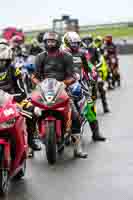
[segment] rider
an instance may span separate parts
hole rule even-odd
[[[65,46],[64,50],[67,52],[71,53],[71,54],[73,58],[73,70],[74,72],[79,74],[82,80],[82,75],[84,73],[88,75],[89,73],[95,80],[96,76],[96,73],[94,65],[90,62],[90,54],[80,48],[81,40],[79,35],[75,32],[67,32],[64,36],[64,46]],[[91,102],[87,105],[89,106],[88,112],[89,111],[88,115],[88,119],[90,127],[92,131],[92,137],[93,141],[105,141],[106,139],[105,137],[101,136],[99,130],[99,126],[98,121],[96,117],[94,101],[91,98]],[[95,118],[90,116],[94,116],[95,114]],[[83,69],[83,73],[82,72]]]
[[[33,56],[29,55],[29,52],[27,48],[25,47],[27,46],[23,46],[21,51],[22,63],[22,73],[24,74],[23,78],[24,76],[25,86],[26,84],[26,89],[27,93],[31,93],[32,92],[32,88],[31,75],[35,68],[34,59],[36,58],[32,59],[32,57]]]
[[[15,98],[15,100],[18,104],[22,103],[24,109],[30,113],[34,111],[34,107],[30,103],[25,100],[26,96],[21,76],[11,63],[13,59],[13,53],[11,49],[8,45],[8,44],[3,43],[3,41],[0,41],[0,89],[1,89],[10,94],[16,94],[14,98]],[[37,137],[36,136],[35,129],[36,131],[34,116],[31,121],[31,119],[27,119],[27,124],[28,138],[28,142],[30,147],[35,150],[39,150],[41,149],[40,144]]]
[[[42,49],[40,44],[39,43],[35,37],[34,39],[32,39],[30,46],[30,50],[29,48],[30,52],[29,50],[30,55],[31,55],[35,56],[43,51],[43,49]]]
[[[16,35],[12,37],[10,41],[10,46],[13,52],[13,56],[15,57],[21,55],[21,47],[23,43],[23,37]]]
[[[46,34],[45,32],[43,39],[45,47],[46,50],[38,55],[36,59],[36,70],[32,77],[33,82],[37,84],[46,78],[55,78],[59,81],[63,81],[67,86],[72,84],[75,80],[73,77],[72,64],[73,66],[72,57],[70,54],[65,52],[60,49],[61,41],[61,39],[59,35],[55,32],[47,32]],[[75,132],[73,134],[76,141],[74,144],[74,155],[77,157],[82,158],[86,158],[87,154],[82,151],[80,137],[80,124],[78,128],[79,116],[76,112],[72,112],[74,116],[73,116],[77,123],[75,128]],[[71,127],[65,127],[70,130],[67,132],[71,133],[70,132]],[[73,106],[73,103],[70,98],[70,104]],[[73,111],[73,107],[72,108]]]
[[[90,60],[93,65],[95,65],[100,62],[99,58],[99,54],[97,50],[94,46],[93,44],[94,40],[92,34],[87,34],[89,35],[85,35],[82,39],[82,48],[89,52],[90,56]]]
[[[104,54],[110,66],[110,57],[113,56],[114,56],[116,61],[115,70],[116,71],[115,76],[116,81],[117,79],[118,85],[119,87],[120,85],[120,79],[119,66],[117,52],[117,48],[113,41],[112,35],[107,35],[104,39]],[[115,85],[115,81],[113,81],[113,88]]]
[[[82,49],[86,50],[90,55],[90,62],[94,65],[101,63],[99,57],[99,51],[98,53],[97,48],[95,48],[93,44],[94,40],[92,34],[89,34],[87,35],[82,38],[82,42],[81,45]],[[95,100],[97,99],[97,85],[95,80],[93,83],[92,81],[92,99]]]
[[[107,35],[106,37],[105,35],[104,42],[104,48],[107,52],[107,56],[109,56],[113,54],[114,55],[117,57],[117,50],[116,46],[113,42],[113,40],[112,35]]]
[[[108,74],[108,66],[105,59],[104,55],[103,46],[103,38],[101,36],[97,36],[94,41],[93,44],[94,48],[96,49],[98,58],[96,62],[95,62],[97,70],[99,77],[98,84],[98,88],[100,95],[103,107],[104,113],[108,113],[109,111],[107,100],[106,93],[105,82],[107,78]]]

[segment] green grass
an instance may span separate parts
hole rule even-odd
[[[97,29],[93,31],[88,32],[90,31],[87,32],[89,33],[85,32],[81,32],[81,36],[86,35],[86,34],[91,33],[95,36],[98,35],[104,36],[108,34],[110,34],[115,38],[119,38],[132,37],[133,39],[133,27],[116,27],[114,28],[106,28],[100,29],[102,28],[98,29]]]
[[[37,37],[37,33],[35,34],[27,34],[26,37],[26,43],[30,43],[32,39]]]
[[[100,35],[104,37],[105,35],[110,34],[115,38],[129,38],[127,37],[133,38],[133,27],[115,27],[111,28],[98,28],[92,31],[93,30],[86,32],[81,32],[80,35],[82,36],[86,35],[90,33],[92,33],[92,36],[93,34],[95,38],[96,35]],[[26,40],[28,44],[35,36],[36,38],[37,33],[36,31],[36,33],[28,35],[27,34],[27,38]]]

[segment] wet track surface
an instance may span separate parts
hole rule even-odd
[[[133,56],[122,56],[120,58],[122,79],[122,87],[108,93],[108,98],[110,105],[111,113],[104,115],[101,105],[98,99],[98,107],[97,109],[101,132],[108,138],[108,141],[104,143],[91,143],[91,131],[87,125],[83,141],[84,148],[88,153],[88,159],[84,160],[80,159],[73,159],[73,153],[71,148],[66,148],[64,156],[58,158],[56,165],[52,167],[48,165],[45,155],[43,151],[36,154],[34,159],[27,162],[27,171],[25,179],[22,180],[16,183],[12,183],[10,189],[8,196],[4,198],[0,197],[0,200],[4,199],[9,200],[53,200],[81,200],[85,199],[98,200],[133,200],[133,127],[133,85]]]

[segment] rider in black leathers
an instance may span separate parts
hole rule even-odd
[[[63,81],[67,86],[75,82],[75,79],[73,77],[73,70],[72,66],[73,64],[72,57],[70,54],[63,51],[59,49],[61,44],[61,40],[58,34],[54,32],[46,32],[43,39],[46,51],[43,52],[37,56],[36,61],[36,70],[32,78],[33,82],[37,84],[38,83],[42,80],[46,78],[55,78],[59,81]],[[74,113],[74,119],[77,122],[76,127],[74,127],[76,131],[73,133],[71,134],[75,134],[75,138],[77,138],[77,139],[74,146],[74,154],[76,157],[85,158],[87,157],[87,154],[83,152],[81,147],[80,140],[80,126],[79,117],[78,115]],[[73,105],[74,106],[72,102],[70,99],[71,105]],[[72,109],[73,111],[73,106]],[[73,124],[72,127],[73,129]],[[79,123],[79,127],[78,125]]]
[[[13,94],[16,102],[20,104],[22,103],[23,105],[23,109],[33,114],[34,108],[29,102],[25,100],[26,98],[26,94],[24,88],[23,82],[21,77],[21,73],[18,73],[18,69],[17,71],[12,64],[11,65],[13,58],[13,54],[12,50],[8,45],[7,43],[0,42],[0,89],[10,94]],[[36,136],[35,130],[36,130],[34,118],[34,115],[31,121],[31,119],[27,119],[27,123],[28,139],[29,146],[35,150],[39,150],[41,149],[40,144],[37,137]]]

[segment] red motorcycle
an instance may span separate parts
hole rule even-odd
[[[68,134],[66,138],[66,125],[67,123],[71,123],[71,112],[69,104],[69,97],[66,92],[64,87],[64,83],[62,83],[56,80],[57,79],[48,78],[39,84],[39,86],[37,90],[33,92],[32,97],[32,102],[40,111],[40,116],[38,122],[38,127],[41,139],[46,148],[46,153],[47,159],[49,164],[53,164],[56,162],[57,152],[60,153],[64,148],[65,142],[68,138],[69,136]]]
[[[15,178],[19,179],[25,175],[26,165],[26,160],[28,147],[27,142],[27,135],[25,119],[24,117],[19,110],[17,106],[13,101],[13,97],[10,95],[1,90],[0,91],[0,193],[3,194],[7,193],[10,179]]]

